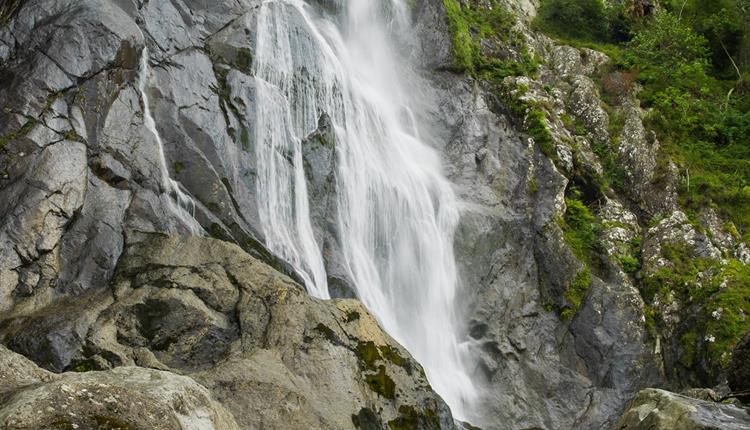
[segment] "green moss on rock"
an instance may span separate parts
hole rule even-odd
[[[575,315],[575,313],[579,310],[588,291],[592,283],[592,278],[590,270],[586,267],[577,273],[575,277],[565,292],[565,297],[568,303],[570,304],[572,313],[567,313],[563,310],[563,316],[569,318]]]
[[[440,422],[437,412],[431,409],[426,409],[422,412],[418,411],[415,407],[408,405],[403,405],[399,407],[399,417],[388,422],[389,429],[394,430],[405,430],[440,429]]]
[[[380,365],[376,374],[366,375],[365,379],[371,390],[388,399],[395,399],[395,382],[387,375],[385,367],[386,366]]]

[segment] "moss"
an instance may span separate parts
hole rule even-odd
[[[592,278],[590,270],[587,267],[578,272],[571,283],[566,290],[565,294],[565,298],[571,307],[564,310],[562,314],[563,319],[570,319],[579,310],[588,291],[592,283]]]
[[[76,131],[71,129],[71,130],[66,131],[63,136],[64,139],[67,140],[80,142],[84,142],[84,139],[79,135],[78,135]]]
[[[723,368],[728,364],[729,354],[744,334],[750,331],[750,266],[744,265],[736,260],[730,260],[727,265],[723,274],[727,284],[723,287],[719,286],[718,290],[708,299],[703,307],[706,320],[705,330],[708,335],[713,336],[714,341],[707,344],[707,352],[710,360]]]
[[[372,370],[376,369],[375,362],[381,359],[380,353],[374,342],[371,341],[359,342],[355,351],[355,352],[363,368]]]
[[[514,117],[520,121],[523,129],[534,141],[539,147],[542,153],[554,161],[557,159],[553,136],[549,129],[546,115],[538,101],[523,98],[529,90],[529,88],[521,85],[514,87],[503,85],[500,89],[500,95],[505,105]]]
[[[25,0],[7,0],[0,3],[0,26],[6,23],[12,19],[20,9],[25,2]]]
[[[595,253],[599,246],[599,239],[601,227],[597,218],[592,214],[590,210],[582,201],[578,200],[579,196],[574,193],[574,195],[565,199],[566,205],[566,210],[563,221],[563,227],[564,237],[566,242],[576,257],[586,264],[591,265],[593,261]]]
[[[97,425],[97,430],[137,430],[127,422],[118,418],[109,416],[104,416],[98,415],[94,417]]]
[[[175,162],[174,165],[173,164],[175,174],[179,174],[186,169],[183,163],[179,162]]]
[[[531,177],[528,181],[528,188],[530,193],[535,195],[538,191],[538,184],[536,178],[537,177]]]
[[[744,333],[750,330],[750,267],[735,260],[727,260],[725,265],[717,261],[694,257],[685,244],[667,244],[662,246],[662,256],[670,262],[651,275],[644,278],[640,286],[642,295],[648,304],[656,301],[666,305],[671,297],[679,302],[681,315],[689,317],[689,322],[678,327],[679,350],[676,359],[684,368],[702,375],[719,375],[726,365],[732,350]],[[664,316],[659,312],[663,307],[650,305],[647,309],[647,316],[651,316],[655,332],[664,327]],[[695,370],[699,364],[708,368]]]
[[[689,368],[693,366],[695,351],[696,353],[696,345],[698,342],[698,337],[697,333],[693,332],[687,332],[680,337],[681,356],[679,357],[680,361],[684,366]]]
[[[208,227],[208,232],[211,237],[225,241],[232,242],[235,240],[232,237],[221,224],[217,223],[213,223]]]
[[[457,72],[466,72],[485,79],[498,82],[507,76],[516,75],[529,75],[535,72],[538,64],[538,60],[530,55],[523,35],[514,29],[515,19],[499,1],[493,0],[481,5],[475,2],[464,2],[457,0],[443,0],[451,36],[453,63],[453,70]],[[511,45],[515,51],[520,53],[521,59],[502,59],[484,55],[482,51],[482,44],[488,41]]]
[[[352,415],[352,422],[357,429],[364,430],[381,430],[383,427],[379,418],[372,409],[368,408],[361,408],[357,415]]]
[[[627,273],[633,273],[639,270],[640,266],[640,262],[637,258],[630,255],[620,255],[619,260],[623,269]]]
[[[79,372],[79,373],[92,371],[97,370],[95,363],[91,360],[83,360],[85,361],[80,361],[76,363],[72,366],[72,370],[75,372]]]
[[[249,131],[243,126],[240,131],[240,142],[242,146],[243,149],[247,151],[250,149],[250,138]]]
[[[345,320],[347,323],[355,321],[360,319],[360,315],[359,312],[355,311],[350,311],[346,313],[346,318]]]
[[[392,430],[416,430],[441,429],[438,414],[433,410],[428,408],[424,412],[420,412],[412,406],[408,405],[401,405],[399,408],[399,417],[388,422],[388,427]]]
[[[247,72],[251,70],[253,61],[253,57],[252,53],[249,49],[243,48],[239,48],[237,52],[237,60],[235,65],[238,70]]]
[[[329,341],[334,344],[341,344],[341,340],[332,329],[328,327],[321,323],[320,323],[313,329],[321,334]]]
[[[469,32],[469,26],[462,10],[461,4],[456,0],[443,0],[452,40],[452,44],[453,66],[455,70],[460,72],[467,71],[472,71],[474,67],[474,49],[472,36]]]
[[[410,375],[412,374],[412,366],[411,361],[403,357],[399,354],[397,349],[392,347],[388,345],[383,345],[378,348],[384,360],[402,368]]]
[[[388,399],[395,399],[395,383],[386,373],[385,365],[379,365],[377,374],[366,375],[365,379],[371,390]]]
[[[36,119],[32,118],[27,120],[22,126],[19,130],[0,135],[0,150],[7,144],[19,138],[28,134],[31,130],[37,123]]]

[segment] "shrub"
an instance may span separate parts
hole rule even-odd
[[[560,37],[566,38],[603,41],[608,40],[608,21],[607,12],[602,0],[543,0],[539,10],[536,22],[538,26],[544,30]]]

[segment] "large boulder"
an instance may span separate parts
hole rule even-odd
[[[691,398],[659,389],[644,389],[631,402],[615,426],[614,430],[670,430],[674,429],[689,430],[711,430],[715,429],[730,430],[745,430],[750,429],[750,414],[748,410],[729,405]]]
[[[118,270],[108,295],[93,291],[65,304],[64,312],[57,303],[24,315],[20,312],[0,326],[0,334],[13,349],[54,370],[109,370],[85,376],[66,376],[68,392],[54,384],[13,398],[19,400],[7,409],[13,412],[27,403],[37,408],[45,402],[55,408],[67,398],[108,398],[111,393],[89,387],[101,378],[119,381],[106,384],[150,393],[150,387],[137,385],[141,379],[177,378],[172,372],[191,377],[189,384],[196,385],[226,407],[240,428],[316,429],[384,427],[390,423],[413,422],[421,429],[453,428],[451,413],[440,397],[432,391],[422,368],[402,347],[382,331],[377,322],[359,302],[349,299],[326,301],[310,298],[299,284],[232,244],[214,239],[142,233],[133,238],[119,261]],[[42,376],[9,370],[10,377],[21,381],[53,375],[39,370]],[[183,415],[200,413],[201,407],[195,402],[184,407]],[[148,399],[117,390],[118,396],[133,397],[133,406]],[[165,371],[150,374],[134,365]],[[29,421],[31,427],[46,425],[46,421]],[[130,416],[128,402],[119,418]],[[89,416],[98,416],[98,405],[93,405]],[[70,337],[59,334],[69,327]]]
[[[121,367],[113,370],[96,372],[53,374],[39,368],[31,361],[0,346],[0,379],[2,387],[0,394],[0,427],[7,429],[74,429],[103,428],[181,430],[230,430],[239,429],[231,415],[226,409],[213,400],[208,390],[190,378],[167,372],[136,367]]]

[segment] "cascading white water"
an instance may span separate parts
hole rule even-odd
[[[156,127],[155,121],[151,113],[147,89],[147,85],[150,78],[149,55],[148,50],[145,46],[142,52],[140,66],[138,85],[143,104],[143,114],[144,124],[149,132],[152,133],[158,146],[158,159],[159,169],[161,174],[160,181],[161,190],[166,196],[167,205],[173,213],[180,221],[183,226],[188,229],[189,233],[196,235],[200,234],[204,230],[194,218],[195,212],[195,204],[191,197],[182,191],[178,182],[172,179],[169,175],[163,146],[163,142]]]
[[[261,206],[261,217],[269,247],[293,264],[304,278],[311,295],[328,297],[323,259],[311,227],[301,150],[301,138],[315,130],[320,113],[328,113],[335,128],[338,162],[337,179],[339,227],[344,257],[359,297],[389,333],[413,354],[424,367],[432,386],[446,400],[456,417],[462,418],[477,393],[468,375],[469,353],[461,341],[455,303],[458,286],[452,241],[459,215],[457,199],[442,172],[439,154],[419,138],[406,82],[398,75],[399,65],[392,46],[394,37],[408,25],[406,0],[351,0],[334,4],[345,15],[336,19],[317,16],[303,0],[266,0],[258,11],[257,43],[254,62],[257,102],[258,193]]]

